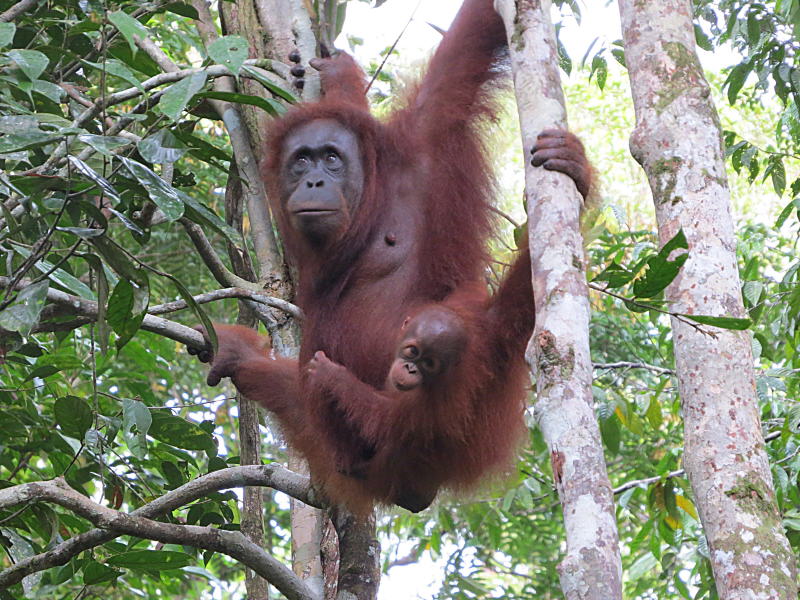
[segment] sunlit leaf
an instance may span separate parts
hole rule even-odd
[[[108,20],[117,27],[120,32],[128,42],[132,53],[136,53],[137,48],[135,38],[137,36],[142,39],[148,37],[148,31],[140,22],[123,11],[120,10],[108,13]]]
[[[32,81],[38,79],[47,67],[50,62],[46,55],[36,50],[15,49],[7,52],[6,54],[25,74]]]
[[[205,71],[200,71],[182,79],[168,88],[162,96],[158,105],[159,110],[173,121],[177,121],[188,104],[197,93],[202,89],[205,84],[207,77]]]
[[[208,55],[215,62],[226,66],[233,74],[238,76],[240,70],[244,62],[248,57],[248,44],[246,40],[240,36],[236,35],[228,35],[217,39],[208,46]]]

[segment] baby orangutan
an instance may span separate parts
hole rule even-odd
[[[344,367],[329,360],[323,352],[317,352],[307,366],[308,385],[343,411],[345,419],[357,429],[366,446],[375,450],[367,459],[338,464],[342,474],[360,480],[376,497],[416,512],[430,505],[440,487],[461,488],[472,485],[488,462],[497,469],[507,466],[519,437],[522,408],[519,392],[513,395],[515,407],[499,411],[509,416],[503,422],[510,444],[491,444],[497,435],[489,430],[493,421],[487,417],[498,392],[501,399],[504,385],[494,380],[488,363],[468,364],[472,356],[496,356],[488,349],[471,348],[492,337],[485,334],[485,328],[492,326],[494,311],[483,286],[465,286],[441,304],[431,304],[420,309],[404,323],[383,390],[375,389],[357,378]],[[442,456],[459,457],[458,461],[441,461]],[[477,381],[487,381],[489,385],[475,385]],[[479,457],[474,463],[469,456]]]

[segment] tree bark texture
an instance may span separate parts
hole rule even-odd
[[[636,114],[636,126],[630,140],[631,152],[645,170],[652,190],[662,245],[682,229],[688,241],[688,260],[666,293],[672,312],[702,315],[745,317],[735,254],[735,240],[718,118],[696,53],[690,1],[668,0],[661,2],[619,1],[625,49]],[[796,562],[780,522],[760,423],[749,333],[705,327],[706,334],[673,317],[672,328],[685,435],[684,463],[710,549],[710,557],[719,597],[723,600],[797,599]]]
[[[566,175],[528,166],[526,170],[526,187],[529,243],[531,252],[536,313],[536,325],[527,356],[537,383],[536,417],[550,451],[555,481],[563,508],[566,537],[566,555],[559,567],[562,590],[568,600],[621,600],[621,564],[612,490],[608,477],[591,393],[592,371],[588,337],[589,308],[585,258],[579,224],[582,200],[571,180]],[[495,0],[495,6],[505,21],[508,34],[514,81],[525,152],[530,152],[541,129],[566,127],[566,114],[559,76],[554,32],[550,18],[550,0]]]
[[[331,519],[339,539],[339,555],[338,582],[336,600],[375,600],[377,597],[381,574],[380,565],[380,544],[376,536],[376,521],[374,513],[366,518],[359,518],[341,508],[334,508],[331,512]]]

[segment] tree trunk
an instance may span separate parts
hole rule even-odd
[[[553,474],[563,508],[566,537],[566,555],[559,568],[562,589],[568,600],[621,600],[621,565],[612,490],[607,474],[591,391],[592,373],[588,336],[589,308],[585,258],[579,224],[582,200],[571,180],[566,175],[528,166],[526,170],[526,191],[536,317],[536,328],[527,354],[537,382],[536,417],[551,453]],[[550,0],[496,0],[495,5],[506,22],[525,153],[533,146],[538,133],[545,128],[566,128],[566,116],[559,76],[554,32],[549,16]]]
[[[652,188],[661,243],[668,241],[682,228],[687,239],[689,257],[675,281],[667,288],[666,295],[673,313],[745,317],[735,254],[735,242],[719,123],[695,49],[691,4],[686,0],[654,2],[620,1],[625,50],[636,113],[636,126],[630,141],[632,154],[645,170]],[[719,596],[722,600],[797,599],[796,562],[783,530],[776,503],[759,417],[749,334],[704,326],[702,331],[673,316],[672,323],[678,381],[684,420],[685,446],[684,463],[711,552],[710,557]]]

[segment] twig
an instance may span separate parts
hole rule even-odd
[[[677,477],[681,477],[685,475],[685,469],[679,469],[663,475],[657,476],[627,482],[613,489],[613,493],[616,495],[635,487],[646,487],[652,483]],[[771,441],[781,436],[782,432],[776,431],[764,437],[765,442]]]
[[[151,520],[215,491],[244,486],[265,486],[280,490],[313,506],[322,507],[322,502],[313,491],[307,478],[294,473],[277,464],[233,467],[214,472],[187,483],[129,514],[112,510],[97,504],[73,490],[62,479],[24,484],[0,490],[0,509],[35,500],[46,500],[57,503],[90,520],[101,527],[73,537],[45,553],[25,559],[0,573],[0,588],[12,586],[27,575],[68,562],[72,557],[85,550],[107,542],[123,533],[170,543],[188,544],[221,552],[233,557],[268,579],[289,598],[316,599],[288,569],[237,532],[225,532],[211,528],[160,523]]]
[[[615,298],[647,310],[652,310],[661,314],[668,315],[693,328],[699,333],[715,338],[716,334],[712,331],[706,330],[698,324],[680,314],[656,307],[650,304],[643,303],[623,296],[593,283],[588,283],[589,288],[609,295]]]
[[[282,299],[264,295],[250,290],[237,287],[230,287],[194,296],[194,301],[201,304],[223,299],[235,298],[253,300],[251,301],[284,311],[295,319],[302,320],[303,316],[302,311],[298,306]],[[187,308],[188,304],[183,299],[172,302],[153,306],[148,309],[148,314],[159,315],[179,311]]]
[[[671,375],[675,374],[674,370],[647,364],[645,363],[639,363],[623,361],[611,363],[593,363],[593,369],[645,369],[660,374],[667,374]]]

